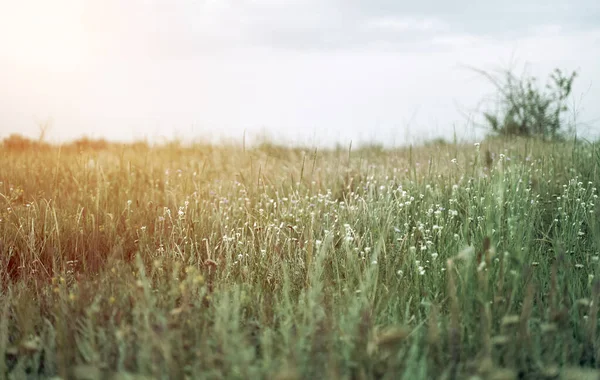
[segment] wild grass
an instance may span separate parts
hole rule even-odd
[[[109,146],[105,149],[5,149],[0,156],[0,359],[0,378],[123,379],[127,378],[252,379],[433,379],[599,378],[600,344],[598,329],[600,231],[598,205],[600,147],[583,142],[545,143],[528,140],[490,140],[474,146],[450,144],[393,150],[371,149],[289,149],[266,145],[253,149],[231,146]]]

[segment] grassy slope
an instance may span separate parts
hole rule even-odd
[[[162,378],[309,378],[396,379],[463,378],[474,374],[484,379],[597,377],[600,360],[598,325],[600,234],[597,201],[599,148],[586,145],[491,141],[478,146],[437,145],[409,150],[303,151],[268,146],[248,151],[232,147],[109,148],[103,151],[3,151],[0,157],[0,354],[0,374],[55,376],[66,378],[124,378],[125,374]]]

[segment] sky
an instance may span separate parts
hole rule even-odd
[[[483,100],[495,94],[492,85],[468,67],[492,70],[513,67],[517,73],[526,71],[542,80],[555,68],[579,71],[571,100],[580,135],[593,138],[600,134],[600,4],[597,0],[556,1],[508,0],[501,2],[426,0],[409,2],[394,0],[83,0],[0,0],[0,139],[15,132],[35,139],[39,134],[39,125],[47,122],[49,141],[66,141],[84,136],[120,141],[210,140],[257,138],[263,136],[281,142],[315,145],[377,143],[396,145],[436,138],[478,140],[487,132],[476,123]]]

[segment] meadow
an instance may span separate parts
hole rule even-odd
[[[600,379],[600,336],[598,330],[598,307],[600,300],[600,211],[598,202],[600,147],[586,141],[546,142],[530,139],[489,139],[477,144],[442,143],[386,150],[376,146],[325,150],[281,147],[269,143],[254,147],[169,144],[152,148],[143,144],[94,147],[28,149],[0,148],[0,360],[0,379],[48,378],[63,379],[493,379]]]

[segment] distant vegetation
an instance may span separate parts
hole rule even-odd
[[[49,149],[50,145],[44,142],[40,141],[33,140],[22,136],[18,134],[13,134],[6,138],[2,142],[2,147],[8,150],[15,151],[21,151],[45,149]]]
[[[576,126],[565,119],[565,114],[576,111],[569,107],[569,98],[577,72],[566,73],[556,68],[549,76],[545,86],[540,86],[537,78],[527,74],[519,76],[509,69],[492,72],[479,69],[470,68],[486,78],[496,88],[496,95],[491,99],[486,99],[484,106],[488,108],[481,113],[490,136],[541,138],[545,140],[564,140],[573,136]],[[51,125],[48,121],[39,125],[40,135],[37,140],[27,138],[17,134],[13,134],[2,141],[2,148],[10,151],[45,150],[52,147],[44,140]],[[110,146],[131,146],[132,144],[109,143],[106,139],[92,139],[85,137],[60,145],[61,149],[105,151]],[[258,139],[257,147],[275,157],[285,156],[289,147],[274,143],[267,137],[263,136]],[[440,137],[426,143],[426,145],[441,145],[447,142],[444,138]],[[146,142],[137,142],[133,144],[136,148],[148,147]],[[370,147],[384,150],[383,145],[373,142]],[[174,146],[182,146],[177,142],[169,142]],[[338,150],[346,148],[338,146]]]
[[[60,148],[65,150],[84,151],[100,151],[121,146],[122,147],[134,148],[144,146],[147,148],[147,144],[144,142],[137,142],[133,144],[110,142],[104,139],[92,139],[84,137],[70,142],[59,144],[51,144],[41,139],[31,139],[17,134],[13,134],[1,141],[0,147],[1,147],[9,151],[33,151],[48,150],[52,148]]]

